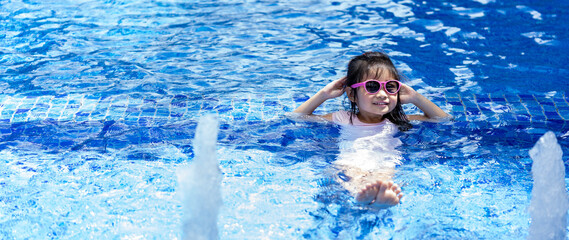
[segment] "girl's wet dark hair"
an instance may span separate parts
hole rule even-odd
[[[350,104],[350,123],[354,124],[352,119],[359,111],[356,104],[358,98],[357,93],[357,89],[350,88],[349,86],[365,80],[364,77],[376,79],[380,79],[382,75],[387,74],[394,79],[399,81],[401,77],[400,73],[398,71],[387,54],[380,52],[368,52],[355,57],[350,60],[348,67],[346,85],[348,94],[354,97]],[[412,126],[402,108],[398,91],[397,96],[397,102],[395,108],[389,113],[383,116],[383,119],[387,119],[398,126],[401,131],[409,130]]]

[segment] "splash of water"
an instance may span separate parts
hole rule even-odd
[[[222,200],[220,187],[221,181],[221,174],[218,161],[216,157],[216,146],[218,130],[218,122],[215,116],[208,115],[200,118],[193,143],[195,156],[194,159],[188,167],[180,169],[177,173],[179,186],[183,199],[184,214],[183,225],[183,239],[188,240],[195,240],[218,239],[217,217],[222,204]]]
[[[569,202],[566,190],[565,181],[565,168],[562,159],[562,151],[553,132],[548,132],[541,137],[533,148],[529,152],[533,161],[532,172],[534,182],[529,210],[531,217],[531,221],[528,239],[565,239],[566,235],[567,212],[569,207]]]

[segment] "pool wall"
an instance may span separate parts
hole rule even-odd
[[[241,98],[221,99],[196,95],[155,96],[147,94],[126,94],[102,97],[91,95],[78,95],[71,95],[19,97],[15,96],[0,96],[0,123],[17,123],[35,121],[73,121],[77,122],[109,120],[118,120],[142,126],[153,126],[185,120],[196,120],[205,113],[215,113],[223,120],[265,121],[281,117],[284,112],[289,112],[306,100],[308,96],[291,98],[262,96],[248,96]],[[569,118],[569,97],[564,95],[557,95],[553,96],[525,94],[489,94],[485,95],[464,93],[443,93],[436,96],[428,96],[431,100],[453,115],[457,122],[467,122],[478,121],[500,126],[506,124],[529,124],[552,123],[565,125]],[[341,108],[341,104],[336,101],[322,105],[316,112],[330,112]],[[415,109],[406,110],[412,113]]]

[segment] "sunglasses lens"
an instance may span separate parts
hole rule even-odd
[[[365,86],[366,91],[370,93],[374,93],[378,92],[380,88],[380,84],[378,82],[374,81],[368,81]]]
[[[399,89],[399,83],[395,81],[390,81],[386,83],[386,87],[385,87],[387,92],[392,93],[392,94],[397,93],[397,92]]]

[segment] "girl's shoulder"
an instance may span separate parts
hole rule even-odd
[[[350,124],[350,118],[352,114],[351,112],[343,110],[342,110],[332,113],[332,121],[335,123],[343,125],[348,124]]]

